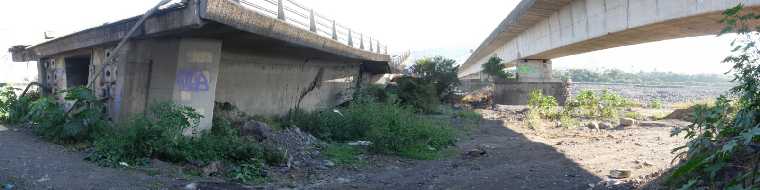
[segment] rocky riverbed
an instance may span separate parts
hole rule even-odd
[[[601,91],[606,90],[612,91],[625,97],[643,104],[647,104],[652,101],[657,100],[661,101],[665,105],[670,105],[676,103],[700,101],[709,99],[713,99],[723,94],[726,94],[732,88],[732,84],[719,84],[700,86],[661,85],[647,85],[625,84],[610,84],[574,83],[571,87],[571,95],[575,96],[583,90]]]

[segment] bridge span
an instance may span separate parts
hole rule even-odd
[[[499,56],[510,66],[517,67],[518,81],[551,81],[551,59],[610,48],[678,38],[718,34],[724,28],[720,22],[722,11],[740,4],[754,11],[760,10],[760,0],[522,0],[506,19],[494,30],[461,67],[459,77],[465,79],[484,79],[481,66],[492,56]]]

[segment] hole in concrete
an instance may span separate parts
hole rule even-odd
[[[91,59],[89,55],[84,55],[82,56],[76,56],[65,58],[64,62],[65,64],[65,68],[67,87],[71,88],[72,87],[88,85],[87,84],[89,76],[89,67]]]

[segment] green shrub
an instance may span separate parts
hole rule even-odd
[[[558,104],[556,98],[551,96],[544,96],[541,90],[536,89],[532,91],[529,95],[528,105],[531,109],[531,111],[535,111],[540,116],[544,118],[554,118],[557,113]]]
[[[658,99],[653,99],[655,100],[651,100],[647,106],[648,108],[657,109],[662,109],[663,107],[663,103],[662,101]]]
[[[213,161],[225,161],[231,163],[246,163],[252,159],[262,160],[272,164],[281,163],[284,159],[281,154],[273,149],[261,146],[257,142],[238,136],[236,130],[222,122],[217,122],[209,133],[202,133],[197,137],[182,136],[184,129],[197,127],[197,121],[201,116],[191,108],[167,103],[161,103],[152,107],[147,115],[135,117],[125,126],[115,128],[94,141],[94,151],[87,159],[106,166],[118,166],[121,161],[133,165],[139,165],[152,158],[178,163],[183,163],[193,161],[198,161],[206,163]]]
[[[402,77],[397,80],[398,90],[394,92],[397,93],[401,104],[410,106],[416,109],[416,111],[424,113],[431,113],[437,111],[440,103],[439,98],[436,92],[436,88],[434,84],[428,81],[416,78],[408,77]]]
[[[13,124],[24,122],[26,116],[29,111],[29,105],[35,100],[39,99],[39,95],[33,92],[29,92],[26,96],[20,97],[15,93],[21,89],[19,89],[8,86],[6,87],[0,88],[0,122],[5,122]]]
[[[411,68],[412,72],[423,81],[433,84],[438,98],[441,100],[449,100],[453,95],[455,87],[461,83],[457,75],[459,66],[455,66],[456,62],[455,60],[446,58],[439,56],[431,58],[424,58],[416,61],[416,62]]]
[[[492,56],[483,66],[483,73],[495,78],[506,79],[513,79],[514,77],[512,74],[504,71],[505,67],[505,64],[504,64],[502,59],[496,56]]]
[[[572,115],[578,115],[589,118],[607,120],[614,120],[618,118],[621,111],[630,108],[631,102],[625,98],[617,94],[605,90],[598,94],[587,90],[583,90],[575,98],[568,102],[565,108],[565,112]]]
[[[394,154],[414,158],[425,159],[429,158],[443,148],[454,143],[454,129],[448,126],[436,126],[433,121],[415,116],[414,110],[394,103],[367,101],[356,101],[344,109],[336,110],[326,110],[313,112],[293,111],[287,117],[291,125],[299,127],[322,139],[335,142],[344,142],[360,140],[371,141],[370,151],[383,154]]]
[[[456,116],[463,119],[467,121],[478,122],[482,119],[482,115],[480,113],[470,110],[465,110],[467,111],[462,111],[456,112]]]
[[[260,183],[264,181],[267,177],[267,172],[264,163],[259,160],[253,159],[236,166],[228,173],[228,177],[234,180],[244,183]]]
[[[71,144],[83,142],[91,142],[97,136],[104,132],[110,125],[104,112],[106,106],[96,98],[90,89],[82,87],[65,90],[66,95],[64,99],[74,103],[68,111],[64,112],[63,107],[50,97],[44,97],[30,103],[26,119],[37,125],[34,130],[39,135],[56,143]]]

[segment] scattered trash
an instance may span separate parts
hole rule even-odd
[[[125,162],[119,162],[119,166],[120,165],[124,167],[130,167],[130,165]]]
[[[636,120],[631,118],[624,118],[620,119],[620,122],[621,126],[627,127],[628,126],[632,126],[636,125]]]
[[[372,142],[368,141],[354,141],[356,142],[351,142],[347,143],[348,145],[353,146],[368,146],[372,145]]]
[[[49,176],[46,174],[45,176],[37,180],[35,180],[39,183],[45,182],[50,180]]]
[[[198,188],[198,184],[194,182],[192,183],[190,183],[184,186],[184,189],[187,190],[197,190]]]
[[[599,124],[596,122],[591,122],[587,124],[586,127],[593,130],[597,130],[600,129]]]
[[[5,184],[2,186],[3,190],[13,190],[15,187],[15,185],[8,183],[9,184]]]
[[[334,108],[333,112],[338,114],[342,117],[345,117],[339,110],[335,109]]]
[[[627,178],[631,176],[631,172],[630,170],[616,169],[615,169],[610,171],[610,177],[616,179],[622,179]]]

